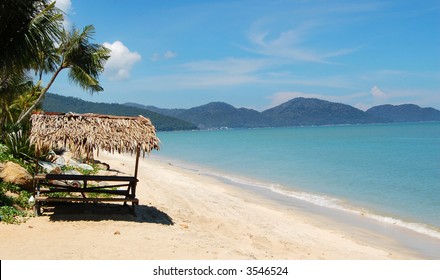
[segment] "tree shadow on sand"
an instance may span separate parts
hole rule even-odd
[[[59,203],[53,204],[44,207],[43,216],[49,216],[50,221],[102,221],[106,220],[135,222],[140,223],[153,223],[167,225],[173,225],[174,223],[171,217],[167,214],[152,206],[142,205],[135,206],[135,214],[134,216],[131,207],[132,206],[118,204],[100,203]]]

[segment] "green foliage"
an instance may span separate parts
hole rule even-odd
[[[21,207],[25,209],[30,209],[33,205],[29,203],[29,200],[32,195],[32,194],[26,191],[22,190],[18,193],[18,197],[15,200],[15,204],[16,204]]]
[[[33,161],[29,162],[29,161],[22,158],[14,157],[14,155],[10,152],[8,147],[6,145],[0,144],[0,162],[5,162],[10,161],[20,165],[21,166],[26,169],[29,173],[33,173],[35,169],[35,164]],[[27,158],[29,157],[24,157]]]
[[[91,93],[102,91],[103,89],[99,84],[98,77],[104,70],[104,66],[110,55],[110,50],[102,45],[90,43],[90,41],[95,33],[95,29],[93,25],[88,25],[81,31],[76,29],[62,34],[60,47],[57,49],[62,60],[61,65],[62,68],[70,68],[68,75],[70,81],[74,82],[85,90]]]
[[[29,202],[29,198],[33,195],[26,191],[21,189],[20,186],[15,185],[7,182],[0,181],[0,204],[3,205],[7,205],[9,206],[16,205],[24,209],[28,209],[32,206]],[[9,196],[5,194],[8,192],[16,194],[16,196]]]
[[[11,206],[2,206],[1,208],[0,206],[0,211],[1,221],[8,224],[19,224],[26,221],[28,216],[27,212],[21,211]]]
[[[99,171],[99,166],[95,164],[89,164],[92,166],[93,170],[88,170],[79,168],[79,170],[82,174],[87,175],[96,175]]]
[[[103,91],[102,87],[99,83],[99,75],[104,72],[104,66],[110,55],[110,50],[102,45],[93,43],[91,41],[95,32],[93,25],[88,25],[82,30],[74,29],[70,32],[63,30],[60,39],[58,47],[50,48],[43,54],[40,64],[36,65],[36,70],[40,72],[40,82],[42,77],[42,72],[54,72],[47,85],[41,89],[40,93],[33,105],[21,113],[16,123],[20,122],[24,119],[27,118],[40,102],[54,82],[57,77],[63,70],[68,69],[68,73],[69,80],[82,88],[92,94],[93,93]]]
[[[45,194],[47,197],[60,197],[64,198],[69,197],[75,197],[77,196],[70,194],[72,193],[64,192],[53,192]]]
[[[19,68],[27,69],[37,62],[40,52],[43,52],[49,48],[53,48],[56,42],[61,35],[63,18],[62,11],[55,7],[55,2],[50,3],[50,0],[21,1],[2,1],[0,12],[1,25],[0,32],[0,44],[2,47],[0,54],[0,74],[6,72]]]
[[[0,206],[5,206],[5,205],[9,206],[13,205],[14,201],[15,200],[11,197],[7,195],[6,194],[6,193],[0,190]]]
[[[14,184],[8,182],[0,181],[0,192],[4,192],[2,193],[9,191],[13,193],[18,193],[21,189],[20,187]]]
[[[0,143],[0,162],[13,161],[15,161],[15,159],[12,154],[8,152],[8,147]]]
[[[19,186],[1,181],[0,182],[0,212],[1,220],[6,223],[11,224],[18,224],[27,220],[28,217],[30,216],[27,211],[16,209],[18,207],[29,210],[32,206],[29,201],[31,194],[26,191],[22,190]],[[7,195],[7,191],[8,192],[16,194],[15,196]]]
[[[3,142],[6,147],[8,151],[14,158],[21,159],[25,161],[31,161],[35,156],[35,152],[34,147],[30,144],[29,135],[29,128],[25,126],[19,125],[13,125],[8,128],[8,131],[3,134]]]
[[[93,170],[89,170],[81,168],[77,166],[69,166],[65,165],[61,167],[61,169],[63,173],[67,171],[74,170],[78,171],[79,172],[84,175],[93,175],[98,173],[99,171],[99,166],[95,164],[89,164],[92,166]]]

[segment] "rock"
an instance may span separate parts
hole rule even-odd
[[[78,167],[85,170],[92,171],[93,171],[93,167],[87,164],[81,164],[83,163],[77,165],[77,167]]]
[[[99,181],[101,182],[98,182],[98,186],[100,187],[104,187],[109,186],[108,182],[103,181]]]
[[[46,171],[44,172],[51,173],[56,167],[60,167],[59,166],[53,163],[44,161],[39,161],[39,165]]]
[[[68,170],[64,172],[64,174],[75,175],[82,175],[82,173],[76,170]]]
[[[56,158],[58,155],[53,151],[49,151],[45,159],[47,160],[45,161],[48,161],[53,162]]]
[[[68,158],[74,158],[74,154],[69,151],[64,151],[62,154],[63,157],[67,159]]]
[[[58,166],[56,167],[49,172],[51,174],[61,174],[62,172],[62,171],[61,167]]]
[[[0,178],[5,182],[7,182],[18,185],[23,187],[24,190],[31,192],[33,191],[33,178],[31,174],[25,169],[19,165],[13,162],[6,162],[6,164],[4,164],[3,169],[0,173]]]
[[[79,165],[79,162],[71,158],[67,157],[65,157],[63,156],[65,160],[67,166],[71,166],[76,167]]]
[[[64,157],[60,156],[57,156],[57,157],[53,163],[56,164],[60,166],[62,166],[66,165],[66,161]]]

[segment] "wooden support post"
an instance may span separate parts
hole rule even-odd
[[[135,171],[134,176],[137,180],[138,170],[139,161],[140,153],[140,148],[138,145],[136,152],[136,156]]]

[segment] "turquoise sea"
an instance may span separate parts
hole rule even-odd
[[[440,239],[440,121],[430,123],[411,123],[272,128],[250,129],[231,129],[206,131],[164,132],[159,134],[162,143],[161,148],[154,156],[170,159],[185,166],[189,165],[201,172],[222,177],[235,182],[266,189],[283,196],[303,200],[317,205],[365,215],[382,222],[401,226]]]

